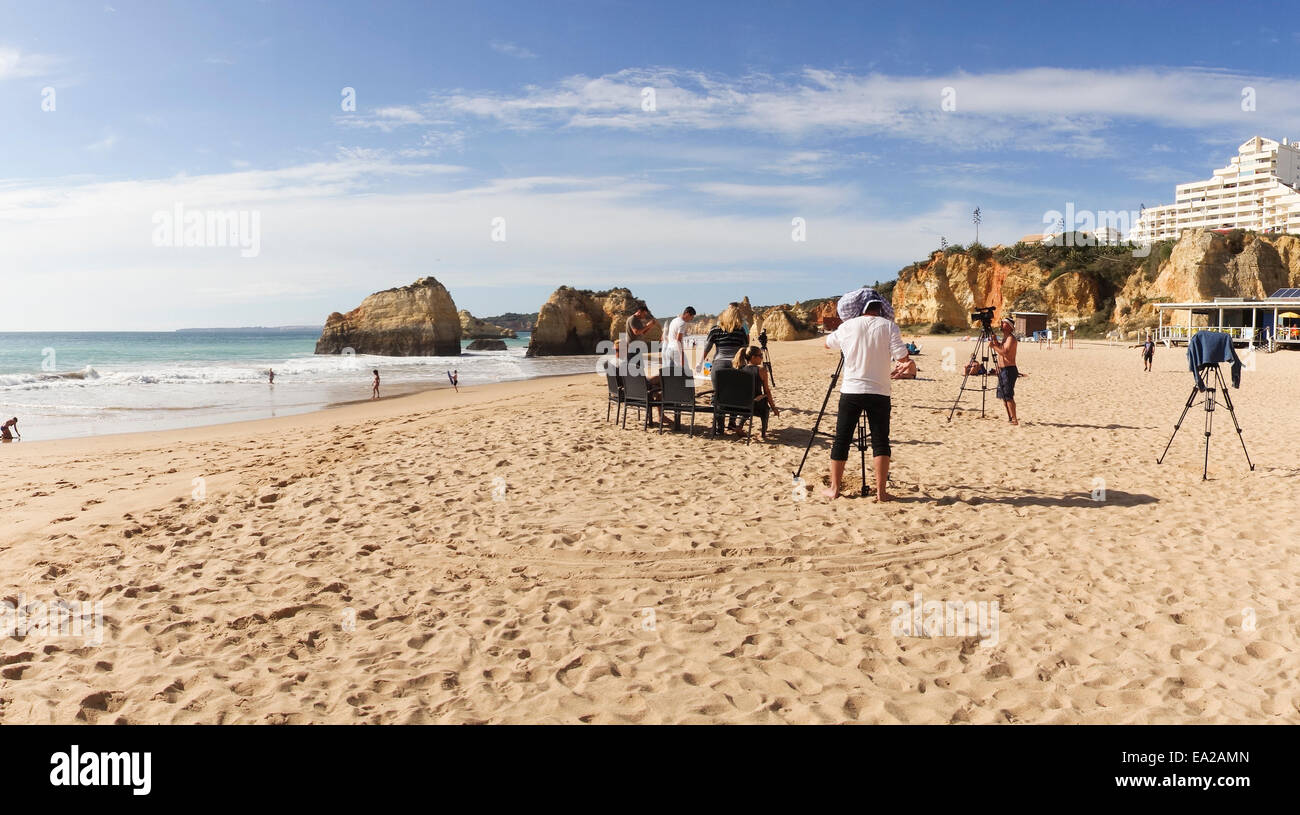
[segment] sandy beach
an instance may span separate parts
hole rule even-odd
[[[894,384],[892,505],[848,495],[832,503],[821,499],[829,442],[816,442],[805,474],[811,493],[791,483],[836,359],[815,341],[772,344],[780,416],[767,443],[632,430],[606,424],[605,382],[593,374],[416,394],[298,416],[186,430],[3,445],[0,454],[0,593],[6,600],[103,602],[103,644],[37,634],[0,641],[0,723],[580,723],[933,723],[1300,722],[1300,542],[1295,537],[1300,470],[1291,436],[1300,397],[1300,353],[1260,354],[1233,397],[1256,470],[1249,471],[1227,411],[1217,411],[1207,481],[1202,483],[1203,411],[1190,413],[1164,464],[1155,464],[1193,385],[1182,349],[1158,349],[1153,372],[1144,374],[1137,349],[1078,341],[1074,350],[1021,347],[1018,426],[1010,427],[992,394],[983,420],[974,393],[951,423],[946,420],[961,374],[942,369],[944,347],[964,362],[971,343],[944,336],[921,338],[920,379]],[[896,603],[997,603],[997,637],[898,634]],[[847,493],[858,485],[854,450]]]

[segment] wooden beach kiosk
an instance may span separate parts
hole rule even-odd
[[[1284,288],[1265,298],[1243,298],[1219,297],[1212,301],[1169,303],[1155,303],[1159,318],[1156,339],[1168,345],[1186,344],[1191,336],[1200,330],[1220,331],[1231,335],[1234,342],[1271,349],[1283,347],[1300,348],[1300,288]]]

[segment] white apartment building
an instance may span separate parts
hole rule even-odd
[[[1176,185],[1176,203],[1144,209],[1134,229],[1132,239],[1139,242],[1176,238],[1186,229],[1226,229],[1237,228],[1261,232],[1300,232],[1300,145],[1285,139],[1279,142],[1257,136],[1240,145],[1238,156],[1232,157],[1228,166],[1215,170],[1212,179]]]

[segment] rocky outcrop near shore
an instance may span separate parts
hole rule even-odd
[[[599,343],[604,340],[614,340],[625,331],[626,321],[640,302],[627,288],[616,288],[601,292],[575,289],[562,285],[539,310],[526,354],[530,357],[564,355],[595,354]],[[656,320],[645,339],[652,342],[661,339],[662,328]]]
[[[366,297],[358,307],[344,314],[336,312],[329,315],[315,349],[316,354],[339,354],[350,348],[356,354],[395,356],[454,356],[460,354],[461,324],[454,302],[445,287],[432,277],[424,277],[409,285],[377,292]]]
[[[509,350],[504,340],[499,339],[487,339],[482,338],[474,340],[467,345],[465,350],[470,351],[500,351]]]
[[[458,314],[460,322],[462,338],[471,340],[513,338],[517,336],[515,331],[474,317],[468,310],[460,310]]]
[[[791,306],[777,306],[758,310],[751,333],[751,340],[756,341],[761,332],[766,331],[769,341],[793,341],[813,338],[819,333],[815,325],[809,323],[809,313]]]

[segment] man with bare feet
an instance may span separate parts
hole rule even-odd
[[[373,369],[372,395],[372,399],[379,399],[380,395],[379,391],[380,385],[380,377],[378,369]]]
[[[1001,340],[993,339],[990,342],[998,357],[996,398],[1004,401],[1010,424],[1018,425],[1014,392],[1016,380],[1019,376],[1016,360],[1018,341],[1014,334],[1014,322],[1008,317],[1004,317],[999,325],[1004,335]]]
[[[908,361],[909,356],[897,324],[887,316],[887,303],[872,290],[867,297],[862,315],[843,322],[826,340],[826,348],[842,351],[844,359],[835,436],[831,451],[830,486],[822,495],[833,500],[839,495],[850,444],[858,427],[860,417],[865,411],[870,429],[877,503],[892,500],[886,488],[891,454],[889,439],[891,404],[891,374],[894,361]]]

